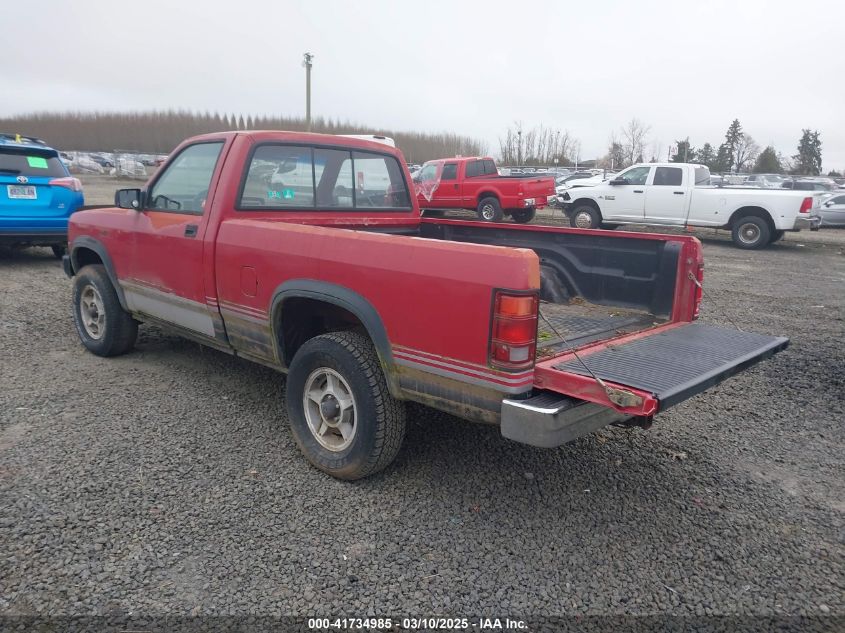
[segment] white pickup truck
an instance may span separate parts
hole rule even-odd
[[[613,228],[622,224],[640,224],[662,226],[689,226],[721,228],[731,230],[734,243],[741,248],[752,249],[761,248],[782,238],[785,231],[817,230],[820,223],[817,198],[805,192],[765,189],[731,189],[710,186],[710,171],[703,165],[677,163],[635,164],[609,180],[595,186],[571,190],[564,195],[563,204],[572,225],[577,228]]]

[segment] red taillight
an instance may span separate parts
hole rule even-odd
[[[813,206],[813,197],[805,197],[802,202],[799,212],[802,213],[809,213]]]
[[[60,178],[53,178],[47,183],[52,186],[57,186],[67,188],[78,193],[82,191],[81,181],[74,177],[62,177]]]
[[[703,296],[703,288],[704,264],[699,264],[695,276],[698,283],[695,284],[693,313],[692,318],[696,320],[699,316],[701,303]]]
[[[490,361],[492,365],[502,369],[513,370],[528,368],[534,365],[536,346],[538,310],[539,300],[537,293],[509,293],[505,291],[496,291],[494,298],[490,347]]]

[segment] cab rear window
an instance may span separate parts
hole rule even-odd
[[[63,177],[67,175],[64,167],[56,154],[37,150],[30,151],[0,147],[0,174],[33,177]]]

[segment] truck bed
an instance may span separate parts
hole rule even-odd
[[[647,329],[666,323],[668,319],[664,317],[659,317],[644,311],[593,304],[576,298],[567,304],[541,302],[538,329],[538,341],[537,356],[538,360],[554,356],[596,341],[609,339]]]

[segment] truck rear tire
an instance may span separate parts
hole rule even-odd
[[[732,240],[739,247],[745,249],[758,249],[770,244],[771,231],[766,221],[762,218],[755,216],[746,216],[738,219],[732,224]]]
[[[779,241],[783,238],[785,234],[785,230],[777,230],[772,233],[768,243],[772,244]]]
[[[535,218],[536,214],[536,208],[530,208],[528,209],[512,211],[511,215],[515,223],[529,223]]]
[[[367,336],[353,332],[337,332],[317,336],[304,343],[293,358],[287,380],[287,409],[294,437],[301,451],[312,465],[336,478],[350,480],[363,478],[382,470],[395,459],[405,435],[406,415],[404,403],[391,397],[376,351]]]
[[[482,199],[479,203],[477,209],[477,213],[480,219],[484,221],[500,222],[503,220],[504,214],[498,199],[491,196]]]
[[[133,348],[137,337],[138,323],[122,308],[115,289],[103,265],[86,265],[75,275],[73,285],[73,315],[77,331],[84,346],[95,355],[109,357],[124,354]]]
[[[573,228],[592,229],[597,229],[601,227],[601,217],[599,212],[593,207],[589,205],[580,205],[573,209],[570,215],[570,223]]]

